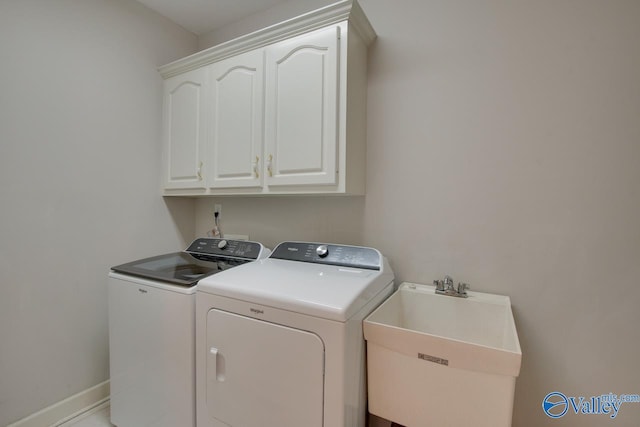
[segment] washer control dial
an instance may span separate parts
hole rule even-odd
[[[219,249],[225,249],[228,245],[228,244],[227,240],[223,240],[225,239],[219,241],[217,246],[218,246]]]
[[[319,257],[323,258],[327,256],[329,253],[328,246],[326,245],[321,245],[316,248],[316,253]]]

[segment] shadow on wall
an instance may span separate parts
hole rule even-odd
[[[358,196],[322,196],[284,197],[260,197],[200,199],[196,202],[196,236],[204,236],[213,226],[214,204],[222,204],[221,227],[224,233],[248,235],[251,240],[258,241],[271,248],[283,241],[313,241],[357,245],[361,245],[363,240],[364,197]]]
[[[195,225],[193,220],[194,216],[195,203],[195,199],[185,198],[180,198],[164,197],[163,199],[174,225],[179,237],[182,241],[182,246],[185,247],[195,238]]]

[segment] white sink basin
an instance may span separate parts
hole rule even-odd
[[[421,354],[438,358],[447,366],[517,377],[519,373],[521,360],[521,351],[513,317],[509,297],[484,293],[468,291],[468,299],[435,294],[435,286],[407,283],[403,283],[392,296],[365,320],[364,329],[365,338],[388,348],[412,355]]]
[[[369,407],[371,413],[407,426],[421,425],[476,426],[510,426],[516,377],[519,373],[522,356],[509,297],[478,292],[468,291],[468,299],[435,294],[435,286],[409,283],[403,283],[396,292],[379,307],[364,322],[364,334],[367,344],[369,387]],[[455,402],[474,407],[475,411],[458,411]]]

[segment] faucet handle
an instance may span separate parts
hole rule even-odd
[[[433,284],[436,288],[437,291],[444,291],[445,287],[444,286],[444,281],[440,280],[433,280]]]
[[[451,276],[447,275],[446,274],[443,281],[443,285],[446,291],[447,290],[453,290],[454,282],[454,281]]]
[[[457,293],[461,295],[465,295],[467,294],[466,290],[470,288],[470,285],[466,283],[458,283],[457,289]]]

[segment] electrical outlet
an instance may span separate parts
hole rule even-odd
[[[218,213],[219,218],[221,215],[222,205],[220,204],[214,204],[214,214],[217,213]]]

